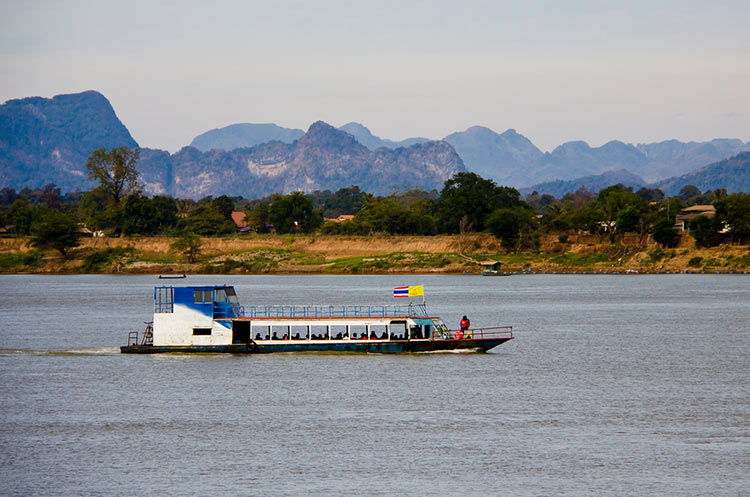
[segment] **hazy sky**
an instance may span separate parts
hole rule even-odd
[[[240,122],[268,122],[304,129],[318,119],[337,126],[353,121],[364,123],[375,135],[396,140],[416,135],[436,139],[479,123],[500,132],[513,127],[546,151],[566,141],[581,139],[597,146],[616,138],[633,144],[675,138],[686,141],[728,137],[750,140],[750,4],[747,0],[611,1],[369,1],[140,1],[85,1],[3,0],[0,4],[0,101],[37,95],[48,97],[91,89],[103,92],[140,146],[177,150],[203,131]]]

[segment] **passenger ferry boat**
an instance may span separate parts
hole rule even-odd
[[[390,353],[465,350],[485,352],[513,338],[512,326],[450,331],[441,318],[428,316],[425,304],[361,306],[286,305],[241,306],[233,286],[159,286],[154,289],[154,315],[140,339],[137,332],[130,332],[127,345],[120,348],[122,353],[202,352],[207,353],[253,353],[325,351]]]

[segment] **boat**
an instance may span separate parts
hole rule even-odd
[[[504,326],[450,331],[441,318],[428,315],[425,303],[402,305],[240,305],[234,286],[216,286],[157,286],[154,290],[154,315],[141,336],[137,330],[129,333],[127,345],[120,347],[121,353],[224,353],[323,352],[361,352],[382,353],[464,351],[485,352],[513,338],[512,326]]]

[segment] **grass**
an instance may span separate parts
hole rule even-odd
[[[112,247],[107,249],[98,250],[84,257],[80,270],[85,273],[95,273],[102,272],[106,269],[110,269],[117,261],[125,265],[128,261],[128,259],[132,259],[135,253],[134,248]]]
[[[609,262],[609,255],[605,253],[577,254],[576,253],[567,253],[550,258],[550,262],[565,267],[588,267],[596,263]]]
[[[329,262],[324,268],[325,272],[334,273],[338,272],[353,273],[366,273],[383,272],[393,270],[400,270],[408,268],[416,268],[422,270],[428,270],[434,268],[442,268],[454,263],[459,262],[460,258],[454,254],[444,253],[409,252],[399,252],[383,255],[366,257],[362,256],[339,258]]]
[[[16,271],[21,270],[27,270],[35,268],[42,262],[44,256],[41,252],[34,250],[22,253],[0,253],[0,271],[8,271],[12,270]]]

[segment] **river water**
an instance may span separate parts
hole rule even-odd
[[[462,314],[468,314],[474,326],[513,325],[516,338],[488,353],[379,355],[285,354],[258,356],[186,355],[137,356],[117,354],[128,333],[151,319],[153,287],[161,283],[152,276],[0,276],[0,495],[198,495],[421,496],[558,495],[750,496],[750,278],[737,275],[539,275],[486,278],[474,276],[194,276],[180,283],[234,284],[243,304],[388,304],[394,286],[424,284],[429,310],[456,327]]]

